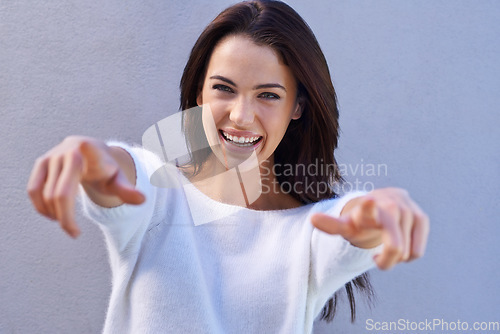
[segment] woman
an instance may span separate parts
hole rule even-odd
[[[381,189],[365,194],[349,194],[337,200],[332,185],[341,180],[333,154],[338,138],[338,113],[335,94],[325,59],[313,34],[298,14],[286,4],[276,1],[256,1],[236,4],[223,11],[203,32],[193,48],[181,81],[181,110],[202,106],[203,111],[186,113],[185,130],[192,158],[183,166],[166,168],[169,176],[187,186],[161,189],[150,185],[151,173],[164,164],[155,155],[141,148],[83,137],[69,137],[36,161],[27,189],[37,210],[48,217],[59,221],[63,229],[75,238],[80,232],[73,218],[74,198],[81,183],[85,210],[103,229],[110,255],[113,278],[113,287],[104,332],[251,332],[296,333],[311,332],[314,318],[323,310],[322,317],[330,320],[336,307],[331,295],[345,284],[354,318],[354,302],[351,283],[371,293],[367,276],[362,274],[375,264],[383,269],[420,257],[425,249],[429,225],[427,217],[404,190],[392,188]],[[247,178],[258,182],[257,196],[250,200]],[[312,164],[327,166],[328,173],[305,173]],[[200,144],[194,141],[201,132],[208,149],[197,150]]]

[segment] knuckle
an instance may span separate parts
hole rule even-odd
[[[53,200],[53,196],[52,192],[51,192],[46,189],[45,188],[42,194],[43,199],[48,202]]]
[[[47,159],[48,168],[49,172],[48,172],[50,175],[50,170],[57,170],[57,166],[62,162],[63,158],[60,153],[56,153],[54,154],[48,158]]]
[[[407,189],[401,188],[396,188],[396,192],[401,195],[405,197],[409,197],[409,193]]]
[[[39,188],[31,185],[28,185],[26,189],[27,193],[28,193],[29,197],[33,199],[37,197],[39,189],[37,189]]]
[[[417,259],[423,257],[424,253],[419,251],[416,251],[412,252],[408,260],[409,261]]]
[[[393,214],[397,214],[400,210],[399,204],[395,201],[390,201],[385,204],[385,206],[386,210],[390,213]]]
[[[62,143],[72,142],[78,139],[79,137],[75,135],[68,135],[70,136],[66,136],[62,141]]]
[[[65,155],[62,153],[59,154],[54,157],[54,161],[56,164],[60,164],[64,163]]]
[[[83,162],[82,152],[78,149],[80,148],[75,148],[68,152],[67,154],[71,164],[72,164],[72,167],[80,168],[82,166]]]
[[[414,215],[414,219],[419,222],[423,223],[425,219],[424,215],[420,212],[415,212]]]
[[[390,263],[384,263],[380,264],[380,269],[384,270],[388,270],[392,268],[392,264]]]
[[[79,147],[74,147],[76,148],[72,148],[68,153],[69,157],[73,159],[80,159],[81,157],[81,150],[80,152]]]
[[[47,158],[46,156],[41,156],[37,158],[36,158],[34,162],[34,164],[36,167],[42,165],[40,164],[46,163],[44,162],[48,159]]]
[[[80,139],[78,142],[77,149],[80,153],[81,152],[83,148],[84,149],[88,147],[92,143],[89,140],[85,139]]]
[[[418,212],[414,214],[415,219],[421,224],[422,224],[422,226],[427,228],[429,224],[429,220],[428,216],[424,213],[420,212]]]
[[[410,258],[410,254],[409,250],[405,252],[404,252],[401,257],[400,260],[400,261],[407,262]]]
[[[413,214],[412,210],[408,207],[400,207],[400,210],[399,208],[402,217],[407,219],[403,220],[405,221],[411,221],[411,218],[413,218]]]
[[[57,192],[53,194],[53,200],[57,202],[62,203],[66,202],[68,198],[68,195],[66,191],[57,191]]]
[[[403,251],[402,247],[394,245],[387,245],[386,248],[386,252],[391,256],[402,256],[403,252]]]
[[[56,200],[56,197],[54,193],[53,192],[45,191],[43,193],[43,200],[48,204],[51,206],[53,205]]]
[[[388,187],[387,190],[388,190],[395,195],[405,195],[405,196],[409,195],[408,191],[406,189],[397,187]]]

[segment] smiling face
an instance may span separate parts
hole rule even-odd
[[[260,162],[268,160],[272,163],[273,153],[282,139],[291,120],[300,118],[301,110],[297,102],[297,83],[289,68],[282,61],[272,48],[255,44],[250,38],[240,35],[231,35],[219,41],[212,54],[207,69],[202,90],[197,99],[198,104],[203,106],[203,122],[208,141],[219,161],[227,168],[235,167],[246,159],[254,152]]]

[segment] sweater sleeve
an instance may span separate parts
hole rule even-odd
[[[313,307],[315,315],[319,313],[327,301],[336,291],[355,278],[375,266],[373,257],[381,251],[382,245],[376,247],[371,249],[364,249],[354,246],[339,235],[331,235],[315,228],[312,233],[311,246],[311,290],[315,296],[315,301]],[[330,208],[324,206],[319,210],[335,217],[339,217],[344,206],[352,199],[364,195],[364,192],[354,192],[346,195],[339,199],[330,202]]]
[[[88,217],[100,227],[111,246],[120,252],[125,248],[134,235],[140,230],[144,230],[151,219],[155,206],[158,188],[154,187],[150,182],[150,176],[154,171],[162,166],[163,162],[153,153],[146,150],[139,146],[130,146],[124,143],[115,141],[108,141],[107,146],[117,146],[126,150],[132,158],[135,165],[136,175],[136,188],[145,195],[145,202],[139,205],[124,204],[110,208],[100,206],[92,201],[88,196],[80,184],[79,192],[84,214]]]

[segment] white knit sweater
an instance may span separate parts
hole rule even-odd
[[[192,186],[165,189],[152,186],[148,178],[162,163],[155,155],[139,147],[130,147],[123,143],[108,142],[126,149],[135,160],[137,175],[136,187],[146,195],[146,202],[138,206],[125,204],[114,208],[102,208],[91,201],[81,189],[84,212],[101,227],[106,240],[112,273],[112,290],[103,333],[311,333],[314,320],[333,293],[347,282],[374,266],[372,257],[381,248],[366,250],[354,247],[339,236],[332,236],[313,228],[308,217],[318,211],[338,216],[345,203],[359,194],[350,194],[337,200],[328,200],[288,210],[260,211],[224,204],[211,199]],[[190,212],[204,217],[205,224],[197,224]],[[183,178],[174,167],[168,170],[172,178]]]

